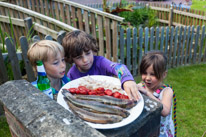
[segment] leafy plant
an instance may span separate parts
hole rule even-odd
[[[119,13],[119,17],[120,16],[125,18],[124,23],[121,24],[124,25],[127,27],[128,27],[132,26],[137,28],[140,27],[149,27],[156,26],[158,25],[157,18],[155,15],[156,15],[151,9],[147,8],[139,8],[141,9],[136,9],[132,12],[127,12],[129,11]]]

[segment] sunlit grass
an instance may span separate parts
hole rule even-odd
[[[206,64],[200,64],[202,65],[197,65],[187,66],[169,69],[167,78],[166,78],[164,83],[166,83],[172,85],[176,94],[177,100],[177,111],[176,109],[177,121],[178,124],[177,129],[177,136],[180,137],[201,137],[206,131]],[[139,81],[139,77],[135,79]]]
[[[191,10],[192,9],[205,11],[206,13],[206,1],[202,0],[192,0]]]

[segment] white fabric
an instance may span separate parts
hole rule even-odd
[[[174,137],[174,125],[172,117],[173,103],[173,99],[172,101],[171,110],[168,116],[165,117],[161,116],[160,127],[160,136],[158,137]],[[161,92],[159,98],[161,101],[162,99],[163,94],[167,88],[170,88],[172,90],[170,87],[165,87]]]

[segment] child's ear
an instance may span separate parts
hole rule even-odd
[[[163,75],[163,79],[165,79],[167,75],[167,71],[165,71]]]

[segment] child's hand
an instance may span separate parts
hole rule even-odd
[[[129,99],[139,100],[140,98],[139,92],[136,84],[134,81],[126,81],[125,83],[124,81],[123,87],[125,91],[129,97]]]
[[[139,91],[147,96],[148,96],[148,91],[140,85],[138,83],[137,86],[138,91]]]

